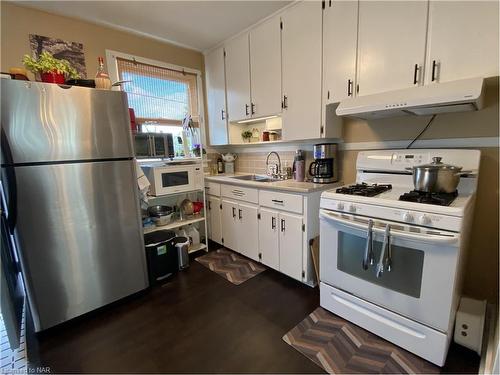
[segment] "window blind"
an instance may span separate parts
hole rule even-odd
[[[143,123],[149,121],[167,125],[180,125],[187,114],[191,115],[194,123],[199,124],[197,85],[197,78],[196,74],[160,67],[121,58],[117,58],[119,80],[130,81],[123,84],[122,88],[127,94],[129,105],[134,111],[137,121]]]

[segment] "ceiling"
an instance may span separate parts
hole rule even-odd
[[[206,50],[287,5],[291,1],[16,1],[20,5],[30,7],[95,23],[151,37],[200,51]]]

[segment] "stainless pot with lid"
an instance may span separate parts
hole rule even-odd
[[[441,162],[442,158],[440,157],[432,157],[432,163],[413,167],[405,169],[413,171],[413,182],[415,190],[430,193],[453,193],[456,191],[460,178],[460,174],[471,173],[470,171],[462,171],[462,167],[445,164]]]

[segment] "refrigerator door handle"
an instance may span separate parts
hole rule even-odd
[[[13,165],[13,161],[12,152],[6,135],[2,126],[1,133],[1,144],[3,155],[4,160],[5,164],[1,166],[5,168],[6,181],[8,191],[8,195],[7,212],[8,210],[7,222],[10,234],[13,234],[17,219],[17,185],[15,169]]]

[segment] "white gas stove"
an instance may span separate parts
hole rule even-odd
[[[320,208],[320,274],[321,306],[440,366],[444,364],[453,329],[455,313],[459,302],[463,263],[463,252],[470,227],[479,167],[480,152],[475,150],[384,150],[358,153],[356,183],[322,193]],[[432,195],[413,191],[412,175],[406,168],[429,163],[437,155],[446,163],[461,166],[468,174],[462,176],[456,193]]]

